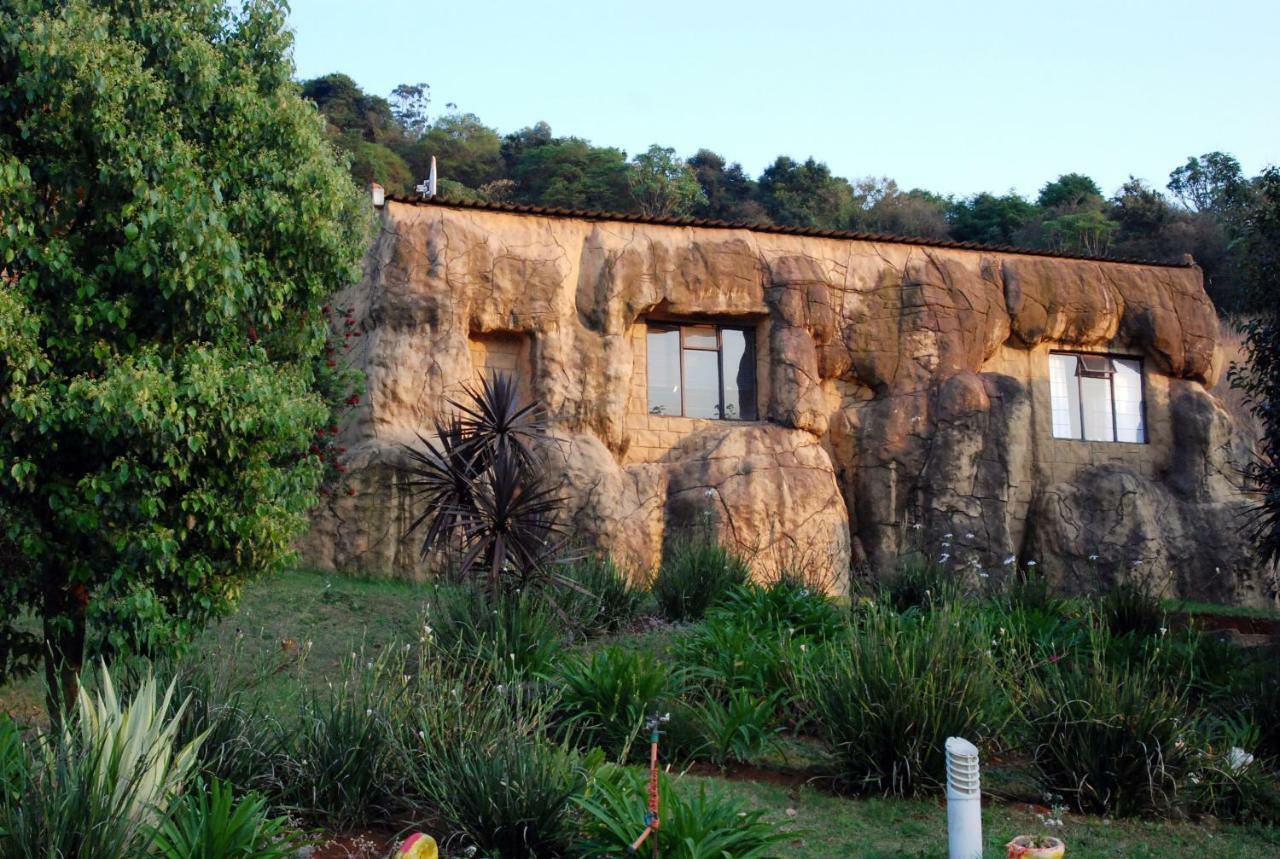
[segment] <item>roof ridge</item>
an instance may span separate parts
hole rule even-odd
[[[389,195],[386,200],[405,204],[597,221],[612,221],[663,226],[745,230],[760,233],[854,240],[882,243],[905,244],[950,249],[984,251],[995,253],[1170,268],[1191,268],[1195,262],[1176,262],[1148,259],[1051,251],[1015,246],[909,236],[881,233],[717,220],[688,217],[648,216],[642,214],[541,206],[530,204],[466,201],[436,197],[430,199]]]

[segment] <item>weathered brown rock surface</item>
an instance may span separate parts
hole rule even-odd
[[[548,466],[566,481],[575,531],[639,568],[653,568],[676,529],[701,520],[757,559],[819,554],[840,572],[861,561],[883,569],[907,543],[946,553],[958,576],[999,569],[1011,555],[1079,588],[1133,569],[1170,579],[1170,593],[1251,602],[1268,599],[1272,583],[1253,561],[1239,532],[1248,504],[1237,473],[1248,450],[1211,392],[1222,362],[1217,355],[1218,322],[1199,270],[713,227],[675,226],[389,202],[362,281],[337,298],[352,307],[362,331],[354,357],[366,376],[366,398],[344,433],[355,496],[340,495],[318,509],[301,549],[309,562],[326,567],[405,574],[417,572],[416,547],[404,535],[416,502],[396,484],[400,450],[479,372],[500,367],[520,374],[552,416],[558,440]],[[757,330],[760,421],[725,422],[649,416],[645,402],[645,321],[650,316],[735,322]],[[1049,349],[1075,349],[1139,356],[1144,362],[1147,444],[1093,443],[1052,438],[1048,383]]]

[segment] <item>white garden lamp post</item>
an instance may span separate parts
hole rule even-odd
[[[949,847],[949,859],[981,859],[982,851],[981,802],[978,749],[970,742],[958,736],[946,739],[945,750],[947,777],[947,804]]]

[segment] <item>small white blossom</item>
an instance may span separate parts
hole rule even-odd
[[[974,539],[975,535],[974,533],[970,532],[965,534],[965,539],[970,539],[968,540]]]
[[[1003,560],[1002,565],[1005,566],[1009,566],[1013,565],[1016,561],[1016,556],[1010,555]]]
[[[1035,567],[1038,563],[1034,560],[1030,560],[1026,562],[1026,566],[1029,567]]]

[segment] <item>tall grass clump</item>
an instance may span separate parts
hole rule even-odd
[[[406,768],[409,788],[429,807],[432,816],[445,822],[486,855],[512,859],[566,855],[576,833],[572,801],[582,790],[600,757],[579,755],[569,739],[557,742],[548,732],[553,702],[533,697],[523,685],[507,685],[475,673],[455,680],[438,673],[422,705],[415,708],[402,738],[401,758]]]
[[[785,832],[765,819],[761,812],[749,809],[736,800],[701,783],[695,793],[691,785],[679,784],[664,774],[659,775],[661,825],[652,837],[657,839],[658,853],[666,859],[703,859],[707,857],[733,857],[737,859],[762,859],[783,854],[781,844],[799,833]],[[586,858],[624,856],[638,834],[647,808],[648,778],[643,771],[607,766],[601,768],[577,803],[586,817],[584,836],[577,846],[576,855]]]
[[[886,603],[899,613],[914,609],[926,610],[952,601],[961,595],[954,573],[920,552],[911,552],[901,556],[890,574],[879,582],[876,589],[878,601]]]
[[[431,636],[436,650],[444,657],[460,663],[480,663],[492,666],[511,676],[529,677],[550,671],[565,641],[564,620],[553,606],[536,593],[491,594],[472,586],[444,586],[436,588],[427,607],[422,628]]]
[[[342,676],[322,689],[308,691],[302,700],[298,721],[280,727],[277,746],[286,751],[280,765],[278,791],[283,805],[301,816],[343,829],[388,820],[399,791],[393,764],[392,726],[399,714],[398,706],[407,686],[401,654],[391,651],[370,659],[355,653],[345,662]]]
[[[1126,579],[1106,588],[1098,599],[1098,610],[1103,621],[1114,636],[1130,634],[1141,636],[1154,636],[1159,634],[1160,630],[1167,627],[1167,616],[1160,598],[1148,581],[1141,579]]]
[[[581,655],[569,658],[551,678],[560,694],[556,711],[581,745],[602,748],[612,756],[625,755],[642,731],[646,720],[658,712],[669,709],[683,682],[682,674],[661,663],[649,653],[612,646],[596,651],[589,656]]]
[[[117,859],[147,854],[153,832],[194,772],[201,736],[183,745],[176,741],[184,707],[173,703],[174,685],[161,692],[153,676],[144,678],[128,702],[119,695],[105,666],[96,679],[96,691],[81,686],[75,708],[63,715],[61,727],[32,739],[34,748],[20,755],[14,751],[14,729],[0,731],[0,746],[4,746],[6,800],[0,807],[0,856],[29,859],[63,856]]]
[[[646,590],[633,581],[607,555],[588,553],[565,563],[560,576],[564,581],[554,597],[570,623],[587,636],[612,633],[626,628],[649,607],[650,597]]]
[[[899,614],[885,606],[871,606],[855,618],[848,632],[834,640],[803,669],[802,691],[817,727],[828,744],[839,778],[851,789],[908,795],[937,786],[944,777],[943,745],[947,737],[955,735],[978,739],[1000,729],[1009,719],[990,648],[990,633],[981,617],[958,606],[940,607],[931,612]]]
[[[749,581],[750,571],[746,561],[718,543],[704,537],[689,537],[674,542],[661,565],[652,585],[652,593],[663,616],[672,621],[695,621],[701,619],[711,607],[722,601],[734,587],[744,585]]]
[[[1195,738],[1192,732],[1197,715],[1189,708],[1187,686],[1170,677],[1156,650],[1137,650],[1120,657],[1110,645],[1111,634],[1105,626],[1095,625],[1086,648],[1073,658],[1041,663],[1026,674],[1022,684],[1023,706],[1035,765],[1046,788],[1067,798],[1080,810],[1119,815],[1148,813],[1163,814],[1174,810],[1178,788],[1190,765]]]

